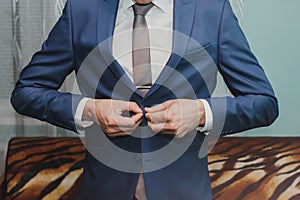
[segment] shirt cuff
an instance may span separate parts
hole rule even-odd
[[[92,121],[83,121],[82,118],[84,108],[86,103],[89,99],[90,98],[83,98],[79,103],[76,109],[76,111],[74,117],[74,121],[76,125],[77,126],[81,128],[86,128],[92,125],[93,125],[94,122]]]
[[[199,100],[203,103],[205,114],[205,125],[202,127],[198,126],[196,130],[201,132],[205,134],[206,135],[208,135],[210,130],[212,130],[213,126],[213,118],[212,111],[207,101],[203,99],[201,99]]]

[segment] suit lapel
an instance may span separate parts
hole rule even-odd
[[[156,82],[149,92],[145,97],[145,98],[149,96],[157,90],[167,79],[171,74],[169,69],[175,69],[182,57],[185,51],[191,31],[192,27],[194,21],[195,5],[196,0],[174,0],[173,23],[173,42],[172,53],[166,65],[169,67],[165,67],[159,76]],[[121,80],[127,87],[133,91],[136,91],[138,95],[142,95],[136,90],[135,84],[129,79],[122,67],[114,59],[112,55],[112,39],[114,28],[114,26],[118,8],[118,1],[112,0],[99,0],[98,19],[98,44],[99,50],[101,54],[103,59],[107,65],[117,78]]]
[[[118,9],[118,2],[120,1],[114,0],[99,0],[98,19],[98,44],[102,44],[98,46],[99,50],[103,60],[109,68],[114,74],[117,78],[119,80],[123,82],[130,90],[135,91],[136,89],[135,85],[133,83],[129,78],[123,69],[120,65],[114,58],[112,54],[112,38],[114,30],[115,21]]]
[[[164,68],[156,81],[154,85],[146,96],[147,97],[153,93],[164,83],[174,70],[177,66],[182,58],[186,49],[189,39],[194,21],[195,7],[196,0],[174,0],[173,21],[173,30],[174,28],[173,37],[173,42],[172,53],[167,63],[165,68]]]

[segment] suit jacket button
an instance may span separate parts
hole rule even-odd
[[[140,156],[137,155],[135,156],[136,162],[140,162],[141,159]]]

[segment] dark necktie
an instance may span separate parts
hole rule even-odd
[[[133,80],[136,86],[142,95],[145,96],[148,91],[150,90],[152,83],[150,52],[149,37],[149,33],[146,21],[145,16],[149,10],[154,6],[151,2],[146,4],[141,4],[135,3],[133,6],[134,16],[132,42],[132,50],[133,72]],[[134,199],[141,200],[147,200],[144,179],[142,172],[139,177],[137,185]]]
[[[149,33],[146,21],[145,16],[149,10],[154,6],[151,2],[146,4],[139,4],[137,3],[133,5],[134,16],[132,42],[132,51],[133,71],[133,80],[136,86],[144,97],[151,87],[152,83],[151,66],[150,56]]]

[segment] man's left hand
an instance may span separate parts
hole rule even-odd
[[[146,117],[148,121],[148,125],[151,129],[153,131],[157,133],[159,132],[163,134],[169,134],[174,136],[180,138],[186,135],[190,131],[195,129],[199,126],[203,126],[205,123],[205,113],[204,106],[201,100],[176,99],[170,100],[158,105],[154,106],[150,108],[145,108],[146,113]]]

